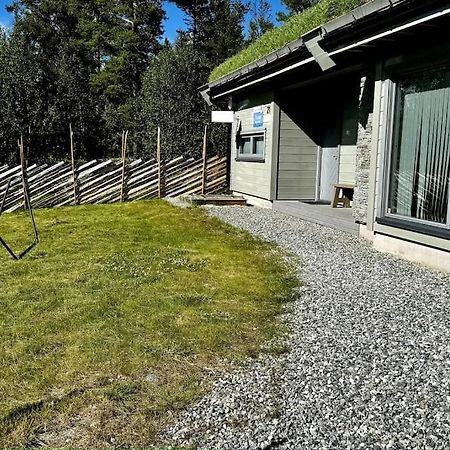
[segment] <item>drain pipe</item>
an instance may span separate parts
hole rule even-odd
[[[326,71],[336,66],[336,63],[332,59],[328,53],[321,47],[320,43],[323,39],[321,31],[322,31],[322,27],[318,27],[302,36],[303,43],[311,54],[322,70],[322,71]]]

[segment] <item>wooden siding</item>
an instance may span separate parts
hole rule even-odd
[[[238,121],[241,123],[241,132],[244,132],[253,130],[253,114],[254,108],[250,108],[236,112],[232,130],[231,161],[231,167],[230,186],[233,191],[268,200],[272,200],[271,190],[272,168],[273,105],[272,103],[259,106],[265,110],[264,119],[264,128],[260,130],[265,132],[265,158],[264,162],[256,162],[237,161],[237,148],[236,137]],[[267,113],[267,108],[270,108],[270,114]]]
[[[280,124],[279,149],[278,186],[278,194],[277,198],[280,200],[289,200],[293,199],[298,200],[314,200],[316,191],[317,154],[317,144],[283,111],[281,111]]]
[[[356,158],[357,146],[351,145],[342,145],[340,148],[339,173],[339,182],[341,183],[354,184],[356,179]]]

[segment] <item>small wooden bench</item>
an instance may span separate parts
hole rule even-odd
[[[353,200],[354,190],[354,184],[339,183],[334,185],[335,187],[335,193],[334,198],[332,204],[332,208],[336,208],[340,207],[345,208],[351,208],[351,201]]]

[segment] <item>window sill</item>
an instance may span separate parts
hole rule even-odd
[[[261,163],[265,163],[265,158],[251,157],[238,157],[234,159],[237,162],[250,162]]]
[[[392,217],[384,217],[380,218],[376,218],[376,222],[382,225],[388,226],[422,234],[431,236],[443,239],[450,240],[450,229],[425,224],[421,223],[413,222]]]

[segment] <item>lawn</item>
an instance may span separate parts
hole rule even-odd
[[[42,242],[23,261],[14,261],[0,248],[0,448],[46,445],[53,447],[144,447],[154,443],[158,431],[184,407],[202,394],[211,380],[229,367],[229,361],[239,361],[259,354],[263,343],[286,331],[277,317],[286,301],[290,299],[296,283],[278,250],[209,216],[201,209],[176,209],[163,201],[118,204],[35,211]],[[19,251],[31,241],[31,231],[25,214],[11,214],[0,217],[0,234]]]

